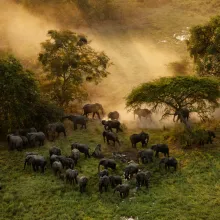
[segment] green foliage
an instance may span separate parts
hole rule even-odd
[[[209,114],[218,106],[218,99],[220,95],[219,86],[219,81],[212,78],[200,78],[192,76],[180,76],[176,77],[163,77],[148,83],[144,83],[137,87],[133,89],[131,93],[126,97],[126,105],[128,108],[135,109],[143,104],[147,104],[152,107],[152,110],[155,111],[159,109],[164,112],[163,118],[164,117],[174,114],[175,110],[186,108],[192,112],[196,112],[203,117]]]
[[[51,98],[55,101],[61,106],[67,106],[69,102],[77,99],[81,99],[86,98],[86,92],[83,86],[83,82],[88,81],[94,81],[96,84],[100,82],[102,78],[106,77],[110,73],[106,70],[110,64],[109,59],[103,51],[99,53],[92,49],[89,45],[85,36],[74,33],[70,31],[61,31],[51,30],[47,32],[50,37],[50,39],[42,43],[42,51],[39,55],[39,60],[42,64],[49,80],[51,80]]]
[[[190,33],[191,34],[190,38],[187,42],[187,46],[191,56],[194,58],[194,62],[196,65],[197,70],[198,74],[203,76],[205,75],[212,76],[216,76],[220,77],[220,16],[218,16],[211,18],[211,19],[207,24],[203,25],[198,25],[191,28]]]

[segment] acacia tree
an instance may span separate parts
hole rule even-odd
[[[96,83],[96,84],[100,82],[102,78],[106,77],[109,73],[107,69],[111,63],[109,59],[104,52],[97,52],[91,48],[85,36],[74,33],[70,31],[61,31],[51,30],[47,32],[50,37],[50,39],[42,43],[42,51],[39,55],[39,60],[43,65],[45,72],[46,70],[47,77],[50,81],[50,94],[52,99],[56,101],[59,105],[64,107],[68,105],[70,101],[77,100],[81,100],[86,98],[87,94],[83,84],[86,81],[92,81]]]
[[[191,28],[190,33],[190,37],[188,41],[187,42],[187,46],[188,50],[190,53],[191,57],[193,57],[196,68],[197,71],[200,76],[209,76],[211,75],[215,76],[220,77],[220,16],[218,16],[211,18],[211,19],[207,24],[203,25],[198,25]]]
[[[133,89],[131,93],[126,97],[126,104],[127,108],[131,109],[135,109],[143,104],[147,104],[152,107],[152,111],[156,111],[159,109],[163,111],[162,119],[168,116],[176,114],[174,112],[187,108],[191,112],[197,112],[200,117],[205,117],[209,116],[214,109],[218,107],[218,99],[220,95],[219,88],[219,81],[213,78],[201,78],[193,76],[180,76],[176,77],[163,77],[148,83],[144,83],[137,87]],[[185,124],[189,127],[186,121],[182,120]]]

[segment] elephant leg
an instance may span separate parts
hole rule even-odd
[[[120,197],[123,198],[123,194],[124,193],[120,192]]]
[[[107,192],[108,186],[105,186],[105,192]]]
[[[64,136],[66,137],[66,133],[67,132],[63,131]]]
[[[94,119],[95,113],[94,111],[93,114],[92,118]]]
[[[36,169],[34,164],[32,164],[32,169],[33,167],[34,172],[36,172]]]
[[[74,123],[74,130],[77,130],[77,125],[78,124]]]

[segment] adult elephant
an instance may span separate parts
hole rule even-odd
[[[104,110],[101,104],[97,103],[93,104],[87,104],[83,106],[83,112],[84,110],[83,116],[84,114],[87,118],[88,116],[88,114],[93,113],[92,119],[93,117],[94,119],[95,114],[97,115],[100,120],[100,116],[99,112],[101,111],[101,112],[104,117]]]
[[[152,120],[151,116],[152,114],[152,112],[150,111],[151,110],[138,108],[134,110],[134,118],[135,120],[135,115],[138,115],[139,120],[141,121],[141,117],[145,117],[147,119],[148,118]]]
[[[8,137],[7,138],[9,150],[18,149],[16,150],[21,151],[23,148],[23,141],[21,137],[16,135],[10,134],[6,136]]]
[[[149,139],[149,135],[146,133],[142,131],[141,133],[137,134],[133,134],[130,136],[130,140],[132,144],[132,147],[136,148],[136,144],[140,142],[142,143],[142,147],[147,146]]]
[[[24,164],[24,170],[26,166],[26,164],[28,164],[32,165],[34,172],[38,171],[39,167],[40,168],[42,173],[44,173],[45,167],[47,163],[47,162],[43,156],[39,155],[30,155],[26,156]]]
[[[55,123],[48,124],[47,128],[46,129],[47,138],[49,139],[49,135],[50,136],[52,137],[52,141],[54,141],[56,134],[57,133],[59,137],[60,132],[61,133],[63,133],[66,138],[66,131],[63,123],[59,122],[55,122]]]
[[[120,115],[119,114],[117,111],[113,111],[115,112],[111,112],[108,114],[108,118],[110,118],[112,120],[118,120]]]
[[[34,132],[30,133],[27,133],[27,138],[30,146],[31,146],[35,147],[37,142],[38,144],[39,142],[39,146],[43,146],[44,144],[44,142],[46,138],[45,134],[42,132]]]
[[[111,159],[104,158],[100,160],[98,167],[98,172],[100,172],[100,167],[101,165],[104,166],[105,169],[111,168],[113,170],[117,169],[116,168],[116,164],[115,160]]]
[[[78,129],[77,128],[78,123],[80,126],[81,124],[81,129],[84,128],[86,129],[87,127],[86,128],[87,118],[85,116],[79,115],[69,115],[62,117],[62,120],[67,119],[68,119],[73,122],[74,126],[74,130]]]
[[[188,121],[189,117],[189,110],[187,108],[184,108],[176,110],[174,114],[173,120],[175,123],[175,119],[177,123],[180,119],[180,123],[181,122],[185,121],[183,120]],[[177,119],[174,118],[178,117],[177,118]]]

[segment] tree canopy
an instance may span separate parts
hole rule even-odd
[[[77,99],[82,99],[86,97],[86,92],[83,86],[84,81],[92,81],[96,83],[96,84],[100,82],[102,78],[106,77],[109,73],[107,70],[108,66],[111,64],[109,59],[104,52],[97,52],[89,46],[89,43],[85,35],[79,35],[70,31],[61,31],[51,30],[47,32],[50,37],[50,39],[42,43],[42,51],[39,55],[39,60],[42,64],[47,75],[48,79],[50,79],[50,87],[51,95],[52,99],[56,101],[60,106],[67,106],[69,102]]]
[[[219,86],[219,81],[213,78],[203,78],[192,76],[178,76],[176,77],[163,77],[147,83],[144,83],[133,89],[130,94],[126,98],[126,104],[127,108],[132,109],[139,107],[143,104],[146,104],[152,107],[152,111],[156,111],[159,109],[163,111],[163,118],[167,116],[172,115],[178,110],[186,108],[191,112],[196,112],[202,117],[207,117],[218,105],[218,98],[220,97]]]
[[[194,26],[190,31],[190,37],[188,41],[187,42],[187,46],[188,50],[190,53],[191,57],[193,57],[196,67],[197,71],[200,76],[215,76],[220,77],[220,16],[218,16],[211,18],[211,19],[207,24]]]

